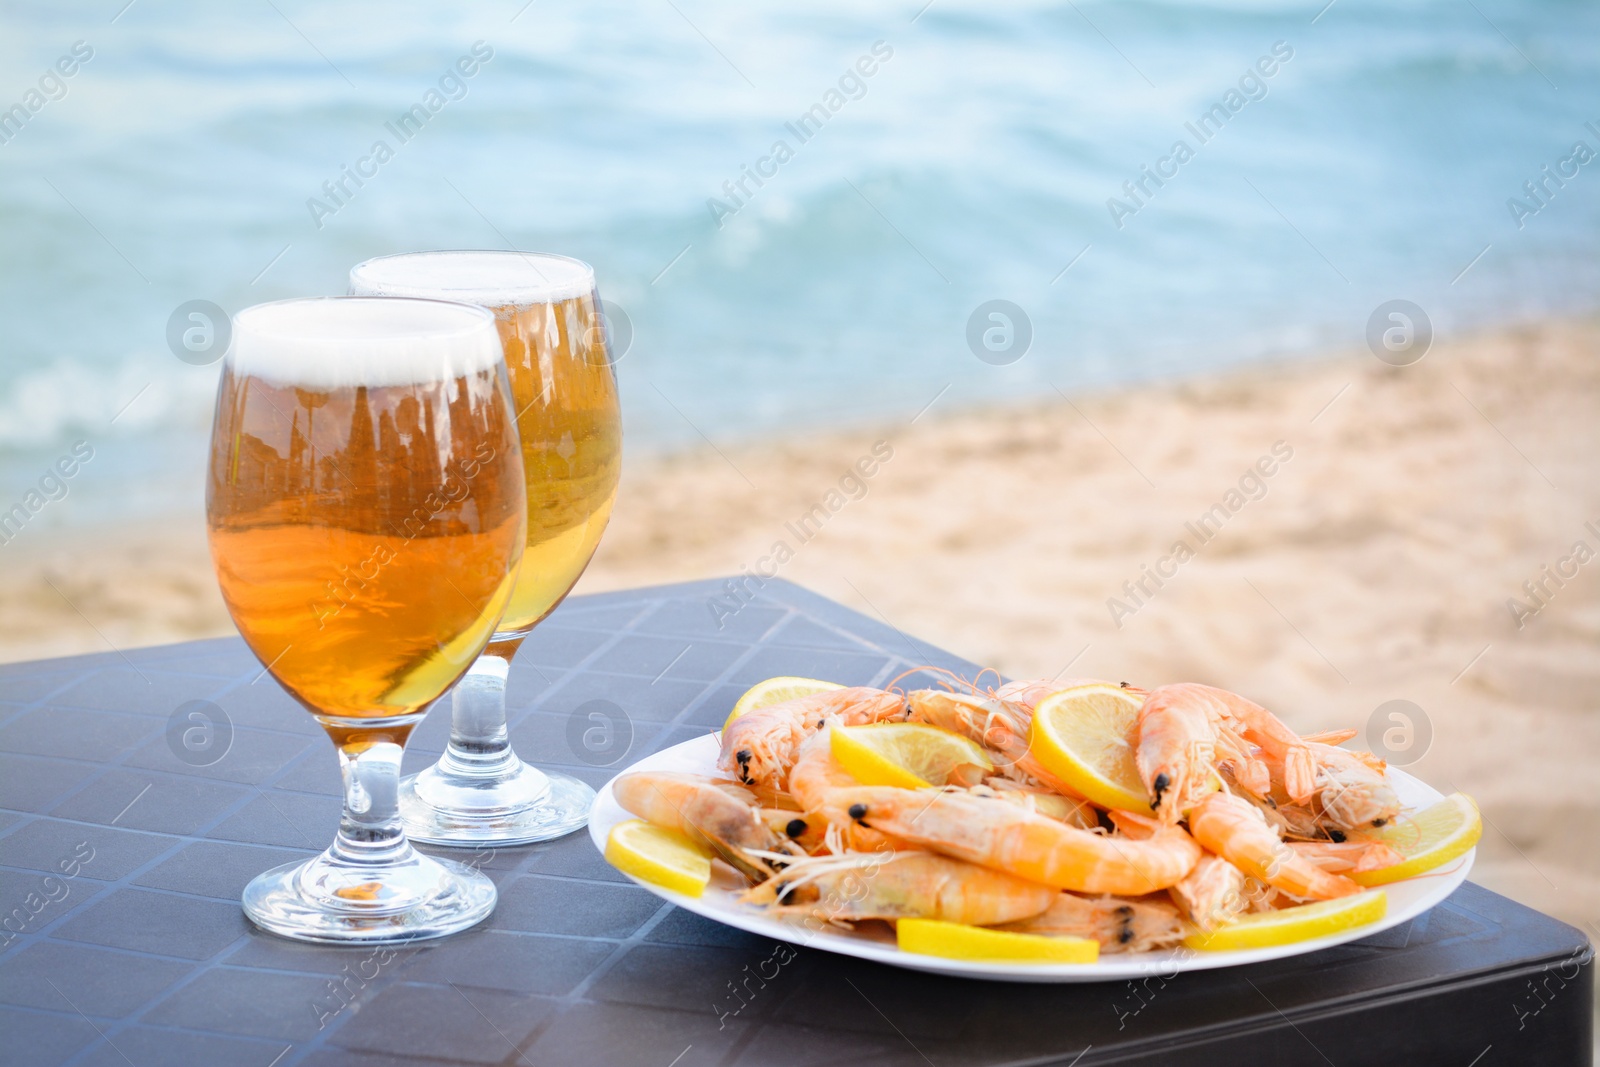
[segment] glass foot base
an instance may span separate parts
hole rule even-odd
[[[409,839],[441,846],[518,845],[559,838],[586,825],[596,792],[582,781],[565,775],[542,771],[519,761],[512,773],[488,779],[449,775],[436,765],[400,781],[399,808]]]
[[[264,930],[290,939],[321,943],[382,945],[439,937],[476,925],[491,913],[498,898],[494,884],[481,872],[459,863],[425,856],[407,847],[403,859],[380,868],[344,862],[327,853],[305,862],[277,867],[254,878],[243,892],[243,907],[249,919]]]

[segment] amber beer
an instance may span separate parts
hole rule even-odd
[[[335,717],[388,717],[415,713],[457,679],[484,647],[511,597],[525,521],[514,465],[496,460],[519,446],[495,361],[464,343],[458,351],[427,352],[411,338],[395,337],[386,352],[381,345],[348,365],[315,350],[270,352],[270,342],[225,364],[219,389],[207,501],[210,541],[224,599],[245,641],[289,691],[316,714]],[[421,306],[416,329],[437,329],[436,301],[387,302]]]
[[[483,921],[497,900],[493,882],[473,867],[421,855],[407,841],[399,803],[403,746],[429,705],[470,668],[487,644],[513,589],[526,531],[521,464],[509,386],[493,317],[481,308],[442,301],[343,297],[286,301],[249,308],[236,316],[219,383],[208,474],[208,534],[223,597],[245,641],[277,681],[316,717],[338,747],[344,803],[334,843],[318,856],[263,872],[245,886],[241,903],[252,923],[286,937],[321,943],[377,945],[441,936]]]
[[[614,373],[599,339],[602,329],[593,290],[557,302],[524,307],[512,305],[493,308],[501,335],[518,419],[528,511],[528,533],[523,565],[499,630],[509,634],[524,634],[559,604],[585,570],[609,521],[621,473],[621,427]]]
[[[502,621],[486,650],[452,692],[452,735],[439,762],[400,782],[400,807],[411,837],[443,845],[522,844],[559,837],[585,824],[595,791],[579,778],[526,764],[511,747],[504,698],[512,659],[529,632],[562,601],[586,568],[609,519],[620,476],[621,428],[615,376],[592,268],[577,260],[552,254],[509,251],[438,251],[378,257],[351,270],[351,292],[362,295],[436,298],[468,302],[492,312],[502,346],[519,430],[527,514],[524,560]]]
[[[378,258],[352,270],[352,292],[365,295],[426,296],[468,301],[493,311],[503,344],[520,434],[528,513],[526,550],[517,583],[499,628],[500,637],[523,637],[566,596],[586,568],[608,523],[621,473],[621,427],[617,388],[591,269],[576,260],[545,254],[438,252]]]

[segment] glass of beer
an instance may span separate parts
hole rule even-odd
[[[487,649],[452,692],[452,731],[445,753],[433,766],[402,780],[400,803],[408,833],[416,840],[445,845],[522,844],[561,836],[585,824],[595,793],[579,779],[526,765],[513,750],[508,735],[505,688],[511,659],[535,625],[557,607],[588,565],[608,521],[620,476],[621,426],[615,374],[592,267],[580,261],[557,255],[508,251],[436,251],[380,257],[363,262],[350,271],[353,294],[447,299],[480,305],[493,312],[508,369],[520,436],[527,501],[527,541],[520,574],[501,622]]]
[[[209,541],[224,600],[245,642],[281,685],[314,716],[336,745],[343,775],[343,811],[334,845],[310,861],[270,869],[243,891],[244,910],[259,927],[287,937],[316,942],[379,943],[434,937],[470,926],[491,913],[497,893],[488,878],[468,866],[421,855],[407,841],[397,805],[402,747],[428,707],[463,674],[486,646],[512,597],[526,536],[526,505],[515,415],[494,318],[479,307],[441,301],[337,297],[286,301],[250,307],[235,318],[232,344],[222,366],[211,444],[206,501]]]

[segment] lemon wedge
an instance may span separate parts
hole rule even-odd
[[[622,872],[690,897],[699,897],[710,880],[711,858],[682,834],[641,820],[631,820],[617,824],[609,834],[604,854],[607,861]]]
[[[1190,948],[1209,951],[1237,950],[1278,946],[1325,936],[1378,921],[1386,914],[1387,895],[1381,890],[1370,890],[1356,895],[1244,916],[1210,934],[1195,933],[1184,939],[1184,944]]]
[[[764,680],[751,687],[738,700],[724,723],[724,729],[736,719],[754,709],[822,692],[843,688],[840,684],[821,680],[789,676],[781,676]]]
[[[993,765],[981,747],[969,739],[939,728],[919,723],[880,723],[853,727],[834,727],[831,733],[831,751],[835,759],[861,784],[915,788],[946,785],[955,769],[966,764],[977,765],[986,774],[993,772]]]
[[[1141,698],[1115,685],[1095,683],[1064,689],[1045,698],[1036,707],[1030,732],[1030,753],[1050,771],[1101,807],[1150,814],[1149,796],[1138,774],[1135,759]]]
[[[1092,939],[1073,937],[1055,937],[996,930],[938,920],[907,918],[897,922],[897,945],[903,951],[961,960],[987,960],[1042,963],[1092,963],[1098,960],[1099,943]]]
[[[1400,817],[1377,834],[1363,834],[1363,840],[1377,840],[1389,845],[1405,857],[1402,862],[1388,867],[1347,874],[1351,879],[1364,886],[1389,884],[1434,869],[1457,858],[1476,845],[1482,833],[1482,821],[1475,802],[1466,794],[1454,793],[1413,816]]]

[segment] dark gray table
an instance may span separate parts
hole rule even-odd
[[[0,1064],[165,1065],[635,1064],[660,1067],[712,1064],[1243,1063],[1268,1065],[1588,1063],[1593,954],[1579,932],[1469,884],[1429,915],[1377,937],[1280,964],[1097,986],[1025,986],[944,979],[779,945],[665,906],[609,869],[583,832],[550,844],[478,854],[502,893],[496,913],[477,930],[412,948],[346,950],[302,946],[256,932],[243,918],[237,896],[253,874],[327,845],[336,826],[338,782],[331,744],[234,639],[0,667]],[[974,666],[797,587],[775,580],[718,627],[710,601],[728,592],[720,580],[573,599],[541,626],[515,662],[510,681],[511,726],[519,751],[600,784],[628,761],[719,725],[749,683],[783,673],[881,685],[910,665],[935,664],[971,675]],[[414,739],[407,766],[419,767],[443,746],[448,716],[436,713]]]

